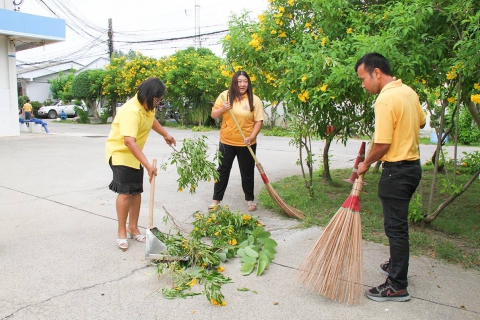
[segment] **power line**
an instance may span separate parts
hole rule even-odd
[[[194,39],[200,36],[204,36],[213,35],[224,33],[230,31],[227,29],[225,30],[215,31],[213,32],[200,34],[198,35],[180,37],[161,39],[150,40],[132,41],[116,41],[114,42],[121,43],[131,44],[140,43],[159,43],[163,42],[180,40],[187,39]]]

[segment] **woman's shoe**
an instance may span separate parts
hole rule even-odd
[[[219,207],[220,209],[220,203],[212,203],[212,204],[208,206],[208,212],[215,212]]]
[[[247,205],[247,211],[251,212],[256,211],[257,207],[255,203],[251,203]]]
[[[131,234],[129,235],[131,239],[135,239],[138,242],[145,243],[146,241],[146,236],[141,234],[135,235]]]
[[[124,251],[126,251],[128,248],[128,243],[127,239],[117,239],[117,244],[118,248],[119,248]]]

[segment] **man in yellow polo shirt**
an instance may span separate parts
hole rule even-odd
[[[23,105],[22,109],[24,114],[24,118],[25,120],[29,120],[32,119],[33,112],[33,108],[31,104],[30,105],[30,100],[27,100],[25,104]],[[27,124],[28,126],[28,121]]]
[[[378,195],[382,203],[384,220],[384,228],[390,244],[390,259],[380,265],[380,272],[388,277],[384,284],[366,290],[364,295],[375,301],[406,301],[411,298],[407,290],[408,283],[407,279],[409,260],[409,245],[408,214],[409,202],[419,183],[422,175],[419,152],[419,130],[425,126],[426,116],[422,109],[417,93],[411,88],[392,76],[388,60],[383,56],[377,53],[368,53],[358,60],[355,66],[356,71],[364,89],[369,93],[374,95],[379,94],[374,104],[375,114],[375,122],[374,145],[364,161],[358,165],[358,174],[365,173],[373,163],[382,160],[383,164],[383,169],[378,188]]]

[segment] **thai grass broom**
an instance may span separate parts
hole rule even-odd
[[[355,181],[349,196],[328,224],[322,234],[301,263],[297,280],[303,285],[330,299],[351,304],[357,304],[361,301],[363,281],[363,263],[362,240],[360,210],[359,195],[363,186],[363,173]]]
[[[257,168],[259,172],[267,190],[270,196],[278,205],[281,209],[287,216],[303,220],[305,217],[303,213],[299,210],[286,204],[282,198],[278,194],[271,185],[264,171],[262,166],[250,146],[247,146],[255,162]],[[230,114],[236,125],[243,139],[245,140],[244,134],[236,118],[231,109],[229,109]],[[221,95],[222,100],[225,101],[225,98]]]

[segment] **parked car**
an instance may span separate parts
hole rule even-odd
[[[54,119],[60,116],[62,110],[63,110],[67,117],[72,117],[76,116],[75,106],[72,101],[72,103],[66,105],[61,101],[60,101],[55,104],[50,106],[44,106],[40,108],[39,107],[38,113],[39,117],[46,117],[50,119]],[[78,106],[80,107],[85,110],[86,110],[86,106],[85,106],[82,101],[82,106]]]

